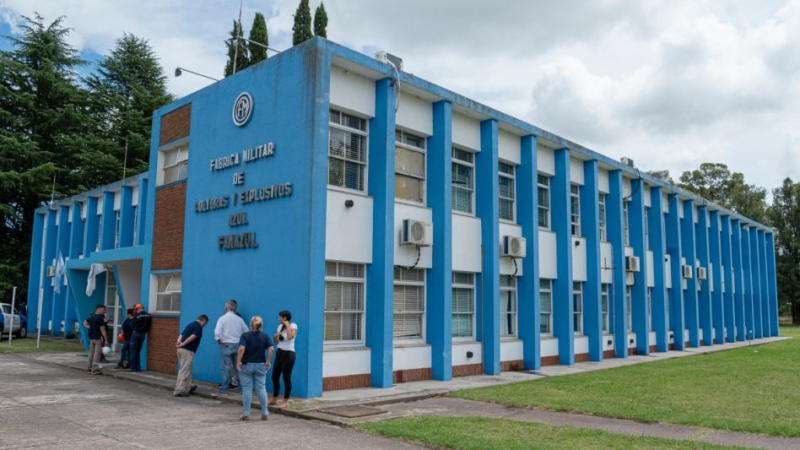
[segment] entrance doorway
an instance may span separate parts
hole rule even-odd
[[[114,352],[121,350],[122,344],[118,343],[116,337],[121,331],[121,327],[122,323],[126,317],[124,305],[121,301],[114,271],[114,269],[110,269],[106,273],[105,306],[106,304],[106,317],[111,319],[106,330],[110,333],[108,337],[110,346]]]

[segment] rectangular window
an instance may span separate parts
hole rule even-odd
[[[515,221],[515,166],[503,162],[499,162],[499,215],[500,219],[511,221]]]
[[[576,236],[577,237],[581,236],[580,229],[580,203],[579,186],[575,185],[570,185],[570,212],[571,232],[572,236]]]
[[[157,275],[157,295],[155,312],[164,313],[180,313],[181,309],[181,298],[182,278],[181,274]]]
[[[573,328],[575,333],[579,334],[583,332],[582,314],[583,298],[582,292],[583,282],[573,282]]]
[[[188,143],[182,143],[182,144],[162,151],[163,162],[162,167],[162,184],[166,184],[175,182],[186,179],[188,175]]]
[[[423,328],[425,293],[425,269],[408,269],[395,266],[394,271],[394,299],[393,333],[394,339],[421,339],[423,335]]]
[[[500,332],[501,337],[512,337],[517,336],[517,288],[516,277],[505,275],[500,275]]]
[[[138,239],[139,217],[139,210],[138,205],[133,207],[134,218],[133,223],[133,233],[132,238],[133,246],[138,245]]]
[[[120,237],[121,215],[121,211],[119,210],[114,211],[115,217],[115,227],[114,248],[117,249],[120,247]]]
[[[652,317],[652,300],[653,288],[648,286],[647,291],[647,309],[648,325],[650,330],[652,330],[653,326]]]
[[[540,334],[552,334],[552,279],[540,279]]]
[[[473,214],[474,176],[474,154],[460,149],[452,148],[452,210]]]
[[[645,248],[648,249],[650,248],[649,235],[649,217],[648,219],[650,209],[649,207],[645,207],[644,212],[644,232],[645,244]]]
[[[600,237],[601,241],[607,241],[607,233],[606,210],[606,200],[607,194],[601,193],[600,192],[598,202],[598,210],[599,214],[598,216]]]
[[[330,118],[328,152],[328,184],[360,191],[365,191],[365,183],[367,152],[367,120],[355,116],[334,110],[330,110]]]
[[[539,174],[537,177],[537,187],[538,185],[537,194],[538,216],[538,227],[550,230],[550,177]]]
[[[628,213],[629,210],[628,206],[629,200],[623,200],[623,221],[624,243],[628,247],[630,244],[629,222]]]
[[[602,329],[603,333],[610,333],[610,317],[609,313],[610,297],[610,284],[604,283],[601,286],[601,311]]]
[[[474,338],[475,302],[475,277],[474,273],[454,272],[452,274],[452,336],[455,338]]]
[[[363,323],[365,299],[365,265],[357,264],[326,261],[325,285],[324,322],[324,341],[329,344],[336,343],[360,343],[363,339]]]
[[[396,130],[395,135],[395,194],[396,198],[404,199],[424,203],[425,199],[424,193],[425,189],[426,167],[426,138],[400,130]]]
[[[628,332],[632,331],[632,286],[628,285],[626,288],[626,328]]]

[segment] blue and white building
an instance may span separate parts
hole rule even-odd
[[[563,365],[774,336],[778,334],[774,230],[637,170],[630,161],[616,161],[410,74],[394,64],[315,38],[170,104],[155,112],[149,172],[38,209],[35,220],[28,304],[31,331],[40,323],[45,333],[71,334],[96,303],[106,303],[119,326],[126,308],[141,301],[155,318],[147,346],[147,370],[176,372],[174,340],[180,329],[204,312],[212,318],[195,360],[195,377],[209,381],[219,380],[219,351],[210,334],[226,300],[237,299],[242,316],[262,315],[270,328],[277,325],[277,312],[289,308],[298,327],[295,393],[312,398],[326,390],[365,386],[384,388],[398,382],[537,368],[548,363]],[[65,259],[65,277],[55,272],[60,254]],[[86,289],[93,278],[97,289]]]

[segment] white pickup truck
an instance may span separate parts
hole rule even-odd
[[[0,309],[2,313],[0,316],[0,334],[7,333],[13,333],[16,337],[21,338],[27,337],[27,317],[14,310],[10,304],[6,303],[0,303]]]

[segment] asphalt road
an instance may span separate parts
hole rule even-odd
[[[271,449],[410,449],[419,447],[318,422],[272,414],[267,422],[256,421],[240,422],[241,406],[200,397],[176,398],[168,391],[102,376],[92,376],[78,370],[39,362],[18,354],[0,355],[0,448],[40,448],[85,449],[91,446],[105,449],[217,448],[236,449],[265,448]],[[252,418],[259,418],[257,409]]]

